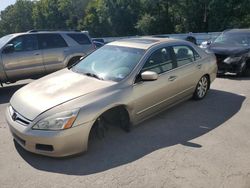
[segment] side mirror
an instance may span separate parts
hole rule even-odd
[[[13,53],[15,50],[15,48],[13,44],[8,44],[4,47],[3,52],[6,53]]]
[[[145,81],[153,81],[158,79],[158,74],[156,72],[150,71],[146,71],[142,73],[141,76],[142,80]]]

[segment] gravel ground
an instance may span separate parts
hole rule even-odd
[[[229,77],[216,79],[207,97],[201,101],[194,101],[190,100],[162,113],[134,128],[131,133],[125,133],[118,129],[110,129],[105,139],[101,140],[91,140],[89,151],[84,154],[70,158],[56,159],[36,155],[25,151],[13,142],[4,117],[5,110],[11,95],[24,84],[6,86],[0,89],[0,188],[29,187],[79,187],[83,188],[100,187],[134,187],[138,188],[165,187],[183,187],[187,188],[214,187],[250,188],[250,182],[250,78],[241,78]]]

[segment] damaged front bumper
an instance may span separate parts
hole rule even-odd
[[[221,55],[216,54],[217,60],[218,70],[218,74],[230,73],[234,73],[238,74],[242,72],[244,66],[246,66],[246,62],[243,57],[239,58],[236,58],[234,59],[230,57],[229,56]],[[229,59],[231,58],[231,60]]]

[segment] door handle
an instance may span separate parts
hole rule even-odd
[[[196,67],[199,69],[201,69],[202,65],[203,64],[198,64]]]
[[[171,76],[167,79],[170,81],[172,81],[176,80],[177,76]]]

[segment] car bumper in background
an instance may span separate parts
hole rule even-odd
[[[233,73],[239,73],[240,71],[240,67],[241,63],[227,64],[222,62],[218,62],[218,73],[224,73],[228,72]]]

